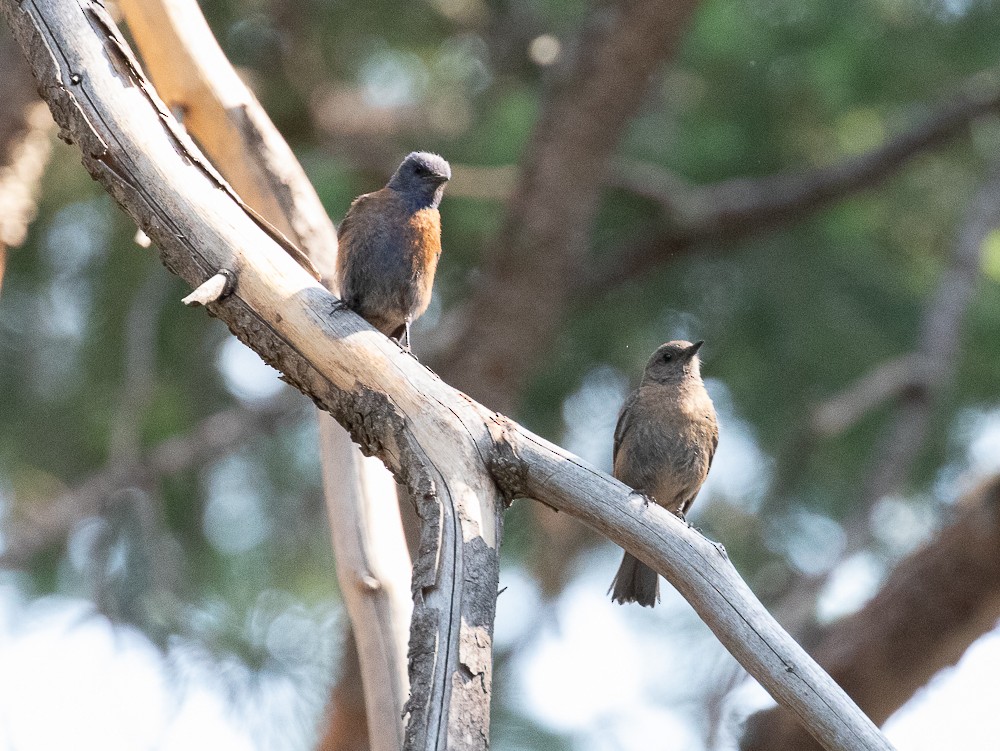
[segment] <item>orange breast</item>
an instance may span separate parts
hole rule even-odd
[[[437,209],[426,208],[416,211],[408,220],[412,264],[414,281],[420,289],[418,296],[418,315],[423,312],[429,302],[437,263],[441,252],[441,230],[440,215]]]

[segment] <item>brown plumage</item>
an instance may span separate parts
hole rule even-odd
[[[414,152],[407,156],[383,189],[360,196],[351,205],[339,229],[339,251],[337,261],[337,279],[343,303],[385,334],[403,342],[409,349],[409,325],[425,311],[431,299],[434,276],[441,251],[441,227],[438,209],[445,185],[451,176],[450,165],[440,156],[423,152]]]
[[[704,342],[671,341],[660,346],[647,363],[641,384],[627,399],[620,413],[614,435],[613,472],[615,477],[682,518],[689,508],[707,476],[718,442],[718,427],[714,407],[701,379],[698,350]],[[612,599],[620,603],[633,602],[652,607],[660,598],[657,573],[626,551],[611,588]]]

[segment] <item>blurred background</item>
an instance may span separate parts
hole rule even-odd
[[[297,153],[335,223],[356,195],[381,187],[407,151],[433,149],[451,161],[455,175],[442,204],[444,250],[432,308],[414,328],[415,352],[447,381],[608,471],[616,413],[655,345],[673,338],[705,339],[703,373],[720,415],[721,438],[715,466],[689,518],[722,544],[757,595],[903,749],[996,748],[1000,599],[1000,228],[1000,7],[985,0],[782,0],[589,3],[578,0],[429,0],[425,2],[212,0],[201,5],[222,46]],[[321,490],[312,406],[203,311],[178,304],[188,289],[134,242],[135,226],[83,169],[77,149],[60,143],[6,28],[0,28],[0,612],[0,749],[103,748],[361,749],[364,741],[331,729],[357,699]],[[496,628],[492,742],[497,750],[805,748],[781,713],[748,714],[772,706],[670,586],[654,611],[612,605],[605,595],[621,554],[611,543],[545,507],[521,499],[507,512]]]

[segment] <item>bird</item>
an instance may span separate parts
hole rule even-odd
[[[716,412],[701,377],[698,352],[704,343],[675,340],[660,345],[647,362],[639,387],[628,396],[620,412],[614,434],[613,459],[613,476],[683,519],[708,475],[718,443],[719,434]],[[609,591],[614,601],[622,604],[632,602],[652,608],[659,599],[659,580],[655,571],[626,551]]]
[[[407,352],[410,348],[410,324],[426,310],[430,302],[434,277],[441,250],[441,226],[439,208],[445,186],[452,176],[449,163],[439,155],[427,152],[413,152],[407,155],[382,189],[360,196],[353,201],[340,226],[338,235],[339,245],[336,274],[342,304],[360,315],[381,332],[397,340]]]

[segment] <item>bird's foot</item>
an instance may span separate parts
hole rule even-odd
[[[642,492],[634,489],[631,489],[627,500],[631,502],[632,499],[635,498],[641,499],[642,503],[644,509],[648,507],[651,500],[649,496]]]
[[[349,310],[349,306],[341,299],[336,299],[332,304],[331,309],[331,313],[337,313],[342,311]]]

